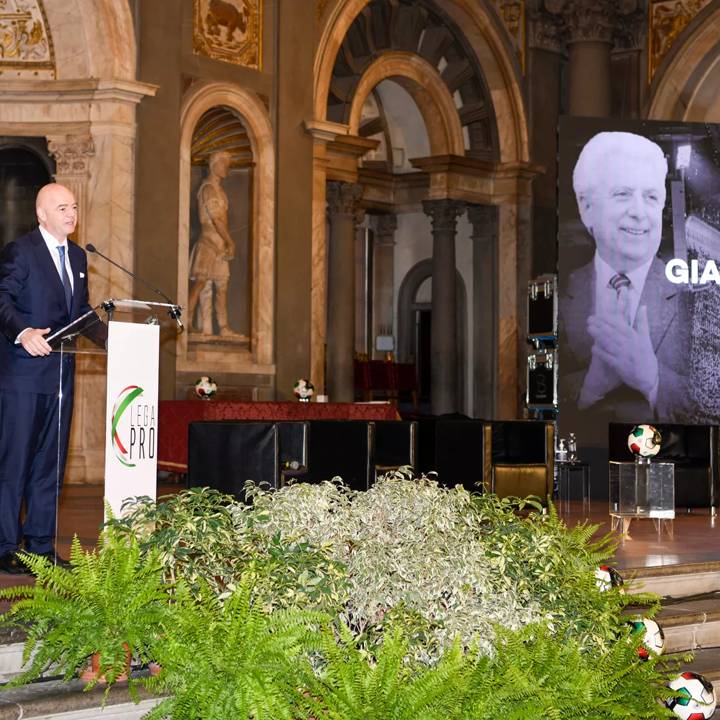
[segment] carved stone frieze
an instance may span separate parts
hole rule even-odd
[[[0,5],[0,75],[6,78],[40,78],[55,79],[55,61],[53,43],[42,0],[1,0]]]
[[[427,200],[423,201],[423,211],[431,218],[433,234],[438,233],[454,233],[456,229],[457,218],[464,212],[466,205],[464,202],[450,199],[441,199],[437,200]]]
[[[333,181],[328,183],[326,195],[328,209],[328,213],[331,218],[336,215],[352,215],[356,224],[361,223],[365,213],[363,208],[359,205],[363,190],[362,186],[356,183],[350,183]]]
[[[90,158],[95,155],[95,147],[92,135],[80,135],[48,136],[48,151],[54,158],[56,162],[57,176],[87,176]]]
[[[204,55],[213,59],[261,70],[262,4],[261,0],[194,0],[193,35],[193,49],[196,54]]]
[[[551,14],[559,16],[563,21],[567,35],[567,42],[599,41],[614,44],[618,31],[618,23],[620,19],[632,15],[638,11],[637,0],[544,0],[545,9]]]
[[[566,44],[566,29],[562,19],[559,15],[541,9],[529,13],[528,32],[528,47],[559,53],[564,53]]]

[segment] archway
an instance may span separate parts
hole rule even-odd
[[[241,358],[225,353],[224,363],[228,371],[243,371],[263,373],[274,372],[273,359],[274,256],[275,250],[274,228],[275,224],[274,200],[275,164],[272,127],[267,110],[260,99],[253,93],[228,83],[201,83],[191,89],[184,101],[181,111],[178,266],[178,302],[183,305],[187,304],[191,168],[191,150],[193,131],[203,115],[212,108],[220,106],[229,108],[241,118],[247,131],[256,170],[252,185],[252,227],[251,231],[252,265],[251,272],[252,282],[250,351]],[[194,372],[198,369],[188,357],[187,336],[182,335],[178,338],[179,348],[178,370]]]
[[[651,87],[651,99],[647,116],[652,119],[677,120],[708,122],[720,122],[720,97],[717,92],[720,77],[720,3],[711,3],[698,13],[678,37],[657,71]]]

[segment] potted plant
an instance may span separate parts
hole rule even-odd
[[[102,679],[109,685],[127,677],[130,656],[135,655],[142,663],[152,660],[152,647],[164,631],[169,613],[169,588],[163,585],[160,563],[157,552],[142,553],[137,541],[131,537],[122,538],[106,530],[101,536],[96,551],[88,552],[83,550],[76,536],[72,544],[69,569],[53,565],[46,557],[22,553],[23,560],[36,577],[36,585],[12,587],[0,591],[0,599],[15,602],[0,619],[0,624],[25,626],[27,635],[23,659],[28,668],[8,685],[15,686],[34,680],[50,668],[67,681],[87,667],[89,658],[95,654],[95,674],[85,676],[90,688]]]

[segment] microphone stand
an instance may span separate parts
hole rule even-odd
[[[184,331],[184,326],[181,319],[182,308],[176,304],[161,290],[151,284],[143,278],[129,270],[101,252],[92,244],[89,243],[84,246],[88,252],[97,254],[105,260],[145,286],[167,302],[170,307],[167,314],[176,322],[180,333]]]

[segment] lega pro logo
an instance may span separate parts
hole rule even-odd
[[[143,388],[136,385],[130,385],[120,391],[114,403],[111,422],[110,439],[115,454],[120,463],[129,468],[136,467],[138,463],[147,460],[151,460],[155,457],[156,443],[156,432],[155,409],[154,405],[143,402]]]

